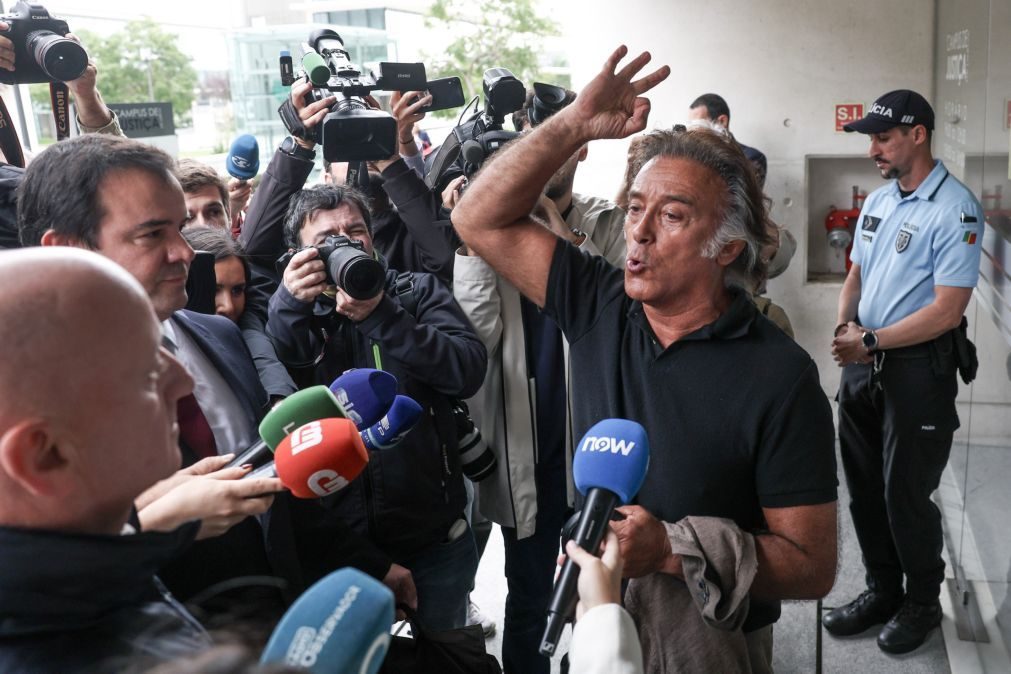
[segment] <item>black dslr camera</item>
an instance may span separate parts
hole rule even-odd
[[[522,108],[526,97],[525,85],[505,68],[491,68],[484,73],[483,86],[485,109],[477,111],[466,121],[454,128],[437,153],[426,178],[426,183],[430,189],[440,191],[452,180],[460,175],[473,176],[481,166],[485,159],[507,142],[517,137],[518,133],[503,130],[504,117]]]
[[[351,297],[361,300],[373,298],[382,290],[385,284],[385,270],[381,264],[365,252],[361,242],[338,235],[328,235],[322,244],[315,246],[319,253],[319,258],[324,264],[328,282],[342,289]],[[277,261],[278,276],[283,276],[284,270],[297,251],[289,251]]]
[[[0,70],[0,84],[38,83],[60,81],[64,82],[76,79],[84,73],[88,64],[88,55],[80,44],[64,36],[70,31],[67,22],[52,17],[42,5],[18,1],[7,15],[0,16],[11,28],[2,35],[12,41],[15,52],[15,71]]]
[[[306,102],[319,101],[335,93],[338,99],[324,119],[312,132],[306,130],[289,99],[278,108],[281,118],[290,134],[322,144],[324,158],[331,162],[387,159],[398,152],[397,121],[387,113],[369,108],[363,97],[376,90],[399,91],[424,91],[427,81],[424,64],[381,62],[379,78],[370,73],[363,74],[351,61],[340,36],[331,29],[317,29],[310,34],[302,62],[303,75],[314,85]],[[280,64],[282,84],[289,86],[296,81],[291,58],[287,52],[282,52]]]

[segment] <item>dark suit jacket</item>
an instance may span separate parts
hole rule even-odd
[[[390,560],[313,501],[301,503],[286,493],[277,496],[271,509],[261,518],[248,517],[221,536],[197,542],[177,560],[162,569],[159,575],[173,593],[185,602],[215,587],[238,578],[267,576],[281,579],[284,588],[281,593],[261,585],[251,592],[225,593],[228,600],[256,604],[261,611],[279,610],[324,574],[345,565],[354,566],[381,579],[389,568]],[[173,315],[174,325],[192,338],[225,380],[243,407],[247,424],[258,425],[268,409],[268,397],[262,386],[248,349],[237,326],[226,318],[182,310]],[[180,441],[184,465],[191,465],[198,457]],[[205,605],[208,610],[235,611],[234,607]],[[233,448],[237,453],[246,448]]]

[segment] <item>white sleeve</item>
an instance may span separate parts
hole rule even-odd
[[[618,604],[602,604],[586,612],[576,624],[572,636],[569,652],[570,671],[582,674],[643,674],[643,662],[641,648],[635,626],[629,613]]]

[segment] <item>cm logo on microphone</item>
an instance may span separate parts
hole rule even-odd
[[[306,484],[311,491],[320,497],[324,497],[348,486],[349,481],[340,475],[336,471],[329,469],[322,469],[311,474],[308,478]]]

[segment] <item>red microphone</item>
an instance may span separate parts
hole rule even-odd
[[[277,475],[294,496],[301,498],[311,498],[324,497],[345,487],[360,474],[370,459],[354,422],[348,418],[329,418],[307,423],[297,428],[280,442],[275,451],[274,460]]]

